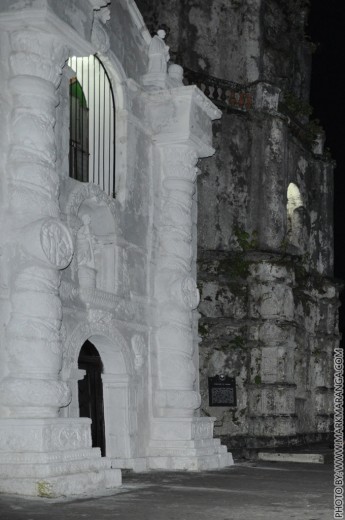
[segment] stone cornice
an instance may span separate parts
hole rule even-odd
[[[207,157],[213,155],[211,124],[212,120],[221,117],[221,111],[216,108],[196,86],[190,86],[186,87],[180,87],[168,90],[162,90],[143,94],[146,100],[147,114],[149,117],[154,142],[160,145],[167,146],[185,144],[195,149],[199,157]]]
[[[155,100],[155,102],[160,103],[163,101],[167,101],[173,98],[179,99],[188,98],[192,101],[204,111],[208,116],[212,120],[218,119],[222,117],[222,113],[208,97],[195,85],[189,85],[167,90],[159,90],[152,92],[147,92],[146,95],[150,98]]]
[[[59,37],[70,50],[77,55],[86,55],[93,54],[94,50],[92,43],[88,41],[78,32],[60,18],[48,8],[33,8],[29,9],[23,9],[19,11],[9,11],[0,13],[0,29],[10,31],[21,30],[24,26],[44,32],[48,32]]]
[[[195,103],[209,116],[211,120],[220,119],[222,115],[222,113],[207,97],[198,87],[194,86],[190,86],[186,87],[179,87],[184,89],[184,91],[191,89],[193,91],[193,95]]]

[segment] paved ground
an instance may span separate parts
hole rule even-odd
[[[123,486],[116,492],[103,497],[72,499],[29,499],[4,495],[0,496],[0,520],[70,520],[74,519],[89,520],[257,520],[329,520],[333,519],[332,465],[260,462],[256,463],[244,462],[218,472],[205,472],[197,474],[156,472],[148,474],[129,474],[124,476]]]

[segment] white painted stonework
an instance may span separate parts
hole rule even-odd
[[[200,299],[195,281],[196,239],[195,185],[198,159],[212,155],[211,120],[221,117],[219,112],[195,86],[181,86],[180,70],[160,71],[157,85],[148,67],[150,37],[134,2],[121,0],[104,9],[102,1],[4,1],[0,5],[0,107],[1,113],[0,176],[0,260],[1,270],[0,303],[0,492],[52,496],[99,492],[121,484],[121,468],[194,470],[219,468],[232,464],[232,456],[213,437],[213,418],[198,417],[200,402],[197,372],[196,308]],[[107,70],[115,94],[116,108],[116,199],[109,197],[97,184],[69,179],[69,76],[67,60],[73,56],[84,57],[97,53]],[[86,377],[77,360],[86,340],[93,344],[101,358],[104,419],[105,457],[93,446],[89,418],[80,417],[78,382]]]

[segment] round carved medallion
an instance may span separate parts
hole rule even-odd
[[[40,239],[43,252],[50,263],[59,269],[63,269],[68,266],[72,258],[73,252],[73,245],[71,236],[66,226],[57,220],[55,219],[47,219],[42,225],[40,233]]]

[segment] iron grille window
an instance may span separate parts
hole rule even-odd
[[[109,195],[115,197],[115,107],[113,90],[105,67],[95,54],[88,57],[70,57],[68,64],[75,74],[70,81],[70,139],[69,162],[69,176],[82,182],[92,182],[98,185]]]

